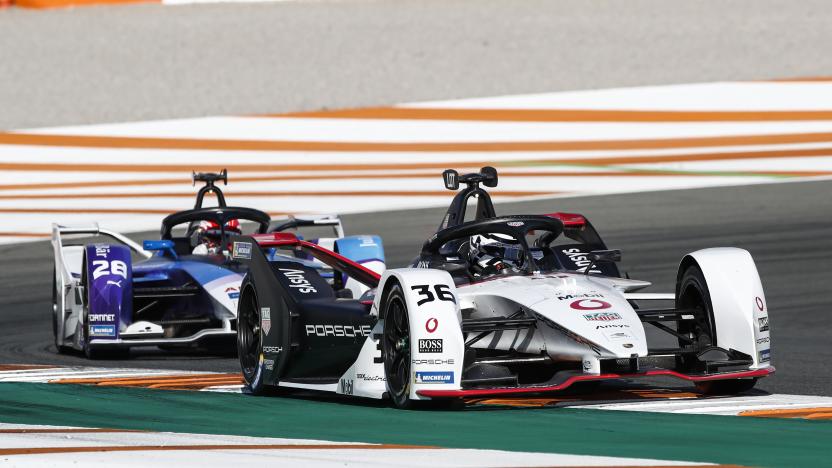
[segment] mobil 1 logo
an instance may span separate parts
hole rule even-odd
[[[443,339],[418,339],[418,349],[419,353],[443,353]]]

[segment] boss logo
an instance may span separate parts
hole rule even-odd
[[[443,339],[418,339],[418,347],[419,353],[443,353]]]
[[[372,329],[370,325],[363,325],[359,327],[348,325],[306,325],[305,328],[307,336],[327,337],[328,336],[339,337],[355,337],[359,336],[368,337],[371,335]]]

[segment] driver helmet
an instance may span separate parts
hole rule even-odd
[[[503,273],[517,271],[522,267],[524,258],[521,244],[511,236],[495,233],[471,235],[469,246],[469,261],[481,275]]]
[[[196,230],[197,238],[197,244],[193,251],[193,254],[201,255],[216,254],[220,253],[221,249],[220,242],[221,242],[222,230],[217,222],[208,220],[202,220],[199,224]],[[224,226],[225,233],[233,234],[241,234],[240,224],[238,219],[231,219]]]

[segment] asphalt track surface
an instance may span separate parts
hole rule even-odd
[[[770,0],[702,1],[632,0],[624,2],[593,0],[409,0],[367,1],[341,0],[258,4],[100,6],[47,11],[0,10],[0,129],[216,115],[266,113],[394,104],[414,101],[640,85],[830,75],[832,56],[824,45],[832,43],[832,10],[827,0],[785,1]]]
[[[685,253],[705,247],[734,246],[748,249],[755,258],[764,285],[770,311],[773,361],[778,370],[776,376],[763,380],[758,387],[769,392],[828,395],[832,386],[832,348],[830,341],[832,252],[830,248],[832,180],[674,191],[577,198],[552,199],[497,205],[498,214],[542,213],[556,211],[579,212],[587,215],[611,247],[623,249],[623,268],[631,277],[655,282],[647,291],[662,292],[672,291],[678,262]],[[240,368],[235,357],[198,354],[176,355],[155,350],[138,352],[128,361],[89,361],[78,355],[57,355],[52,342],[50,313],[52,252],[49,242],[0,247],[0,332],[0,363],[15,363],[118,366],[235,372]],[[346,228],[349,233],[376,233],[383,236],[390,267],[403,266],[416,255],[422,242],[433,233],[442,218],[444,209],[417,210],[344,216]]]

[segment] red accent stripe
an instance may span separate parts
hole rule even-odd
[[[311,242],[300,240],[291,233],[271,233],[269,234],[258,234],[252,236],[257,243],[262,247],[291,246],[297,246],[313,250],[326,257],[329,257],[335,260],[346,263],[355,268],[364,272],[379,281],[381,277],[379,274],[354,261]]]
[[[635,374],[619,374],[611,373],[596,375],[578,375],[569,378],[561,384],[543,387],[505,388],[458,390],[418,390],[417,395],[434,398],[453,397],[467,397],[493,395],[538,393],[563,390],[575,383],[583,381],[618,380],[632,378],[660,376],[668,376],[694,382],[747,378],[764,377],[774,373],[776,369],[772,366],[762,369],[748,371],[714,374],[702,376],[687,375],[670,370],[653,370]]]
[[[581,228],[585,226],[587,222],[586,218],[582,214],[571,213],[557,212],[555,213],[550,213],[543,215],[545,216],[558,219],[562,222],[565,228]]]

